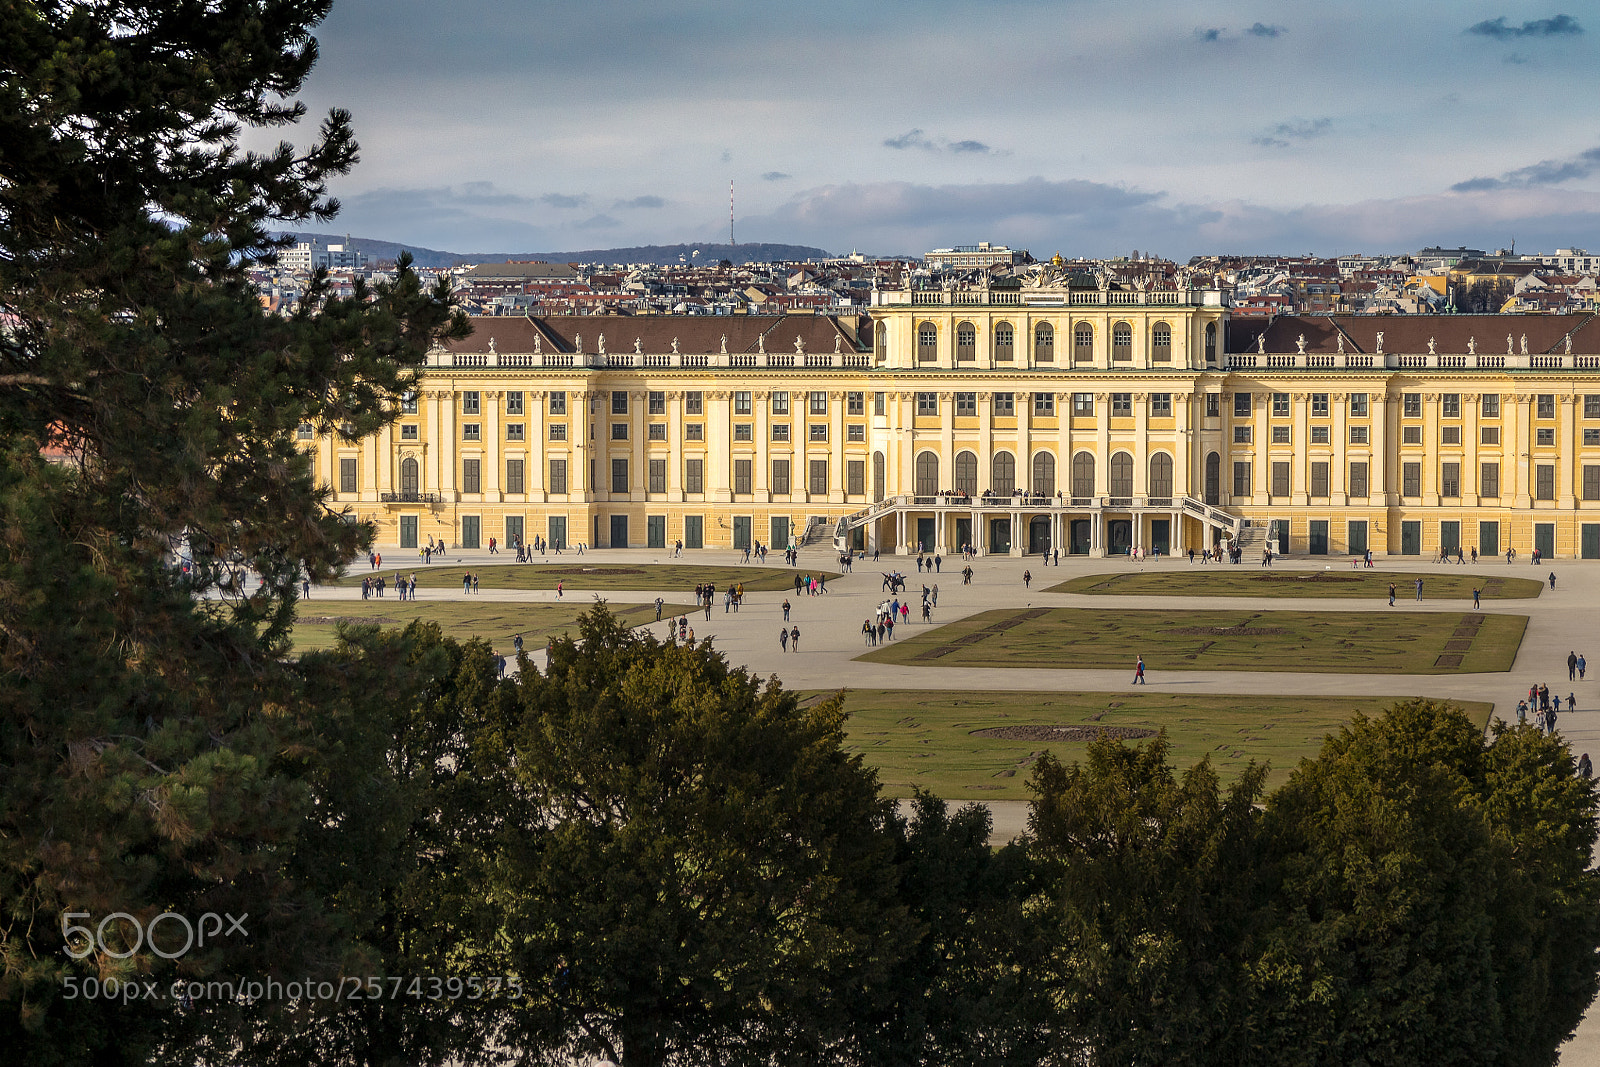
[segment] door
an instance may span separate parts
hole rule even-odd
[[[1353,520],[1348,522],[1348,544],[1350,555],[1364,556],[1368,549],[1368,539],[1367,522],[1363,520]]]
[[[770,536],[769,547],[779,551],[786,550],[790,544],[790,521],[788,516],[772,516],[770,520]]]
[[[1583,559],[1593,559],[1600,558],[1600,524],[1586,523],[1581,526],[1581,553]]]
[[[1160,555],[1170,555],[1170,520],[1164,519],[1154,519],[1151,523],[1151,550]]]
[[[1500,554],[1499,533],[1499,521],[1480,521],[1479,526],[1479,533],[1478,548],[1480,556],[1494,557]]]
[[[1536,523],[1534,529],[1534,546],[1543,558],[1553,558],[1555,553],[1555,525],[1551,523]]]
[[[1402,521],[1401,526],[1401,555],[1421,555],[1421,521]]]
[[[1045,516],[1036,516],[1030,520],[1029,526],[1028,549],[1029,554],[1047,554],[1052,550],[1051,539],[1051,528],[1050,519]]]
[[[465,549],[476,549],[480,547],[481,533],[480,516],[462,516],[461,521],[461,531],[459,547]]]
[[[1329,550],[1329,520],[1310,520],[1308,531],[1308,554],[1315,555],[1327,555]]]
[[[666,548],[666,535],[667,517],[663,515],[647,516],[647,548]]]
[[[1268,539],[1277,541],[1275,552],[1280,555],[1289,553],[1290,531],[1290,520],[1286,519],[1272,520],[1272,524]]]
[[[932,517],[926,518],[918,517],[916,521],[916,538],[920,551],[932,551],[935,543],[935,521]]]
[[[686,515],[684,519],[684,544],[686,549],[703,549],[703,515]]]
[[[1007,518],[995,518],[990,521],[989,553],[994,554],[1009,554],[1011,547],[1011,520]]]
[[[523,543],[524,527],[524,520],[522,516],[506,516],[505,521],[505,530],[504,545],[513,548]]]
[[[399,519],[400,548],[418,548],[419,531],[419,517],[415,515],[401,515]]]
[[[1087,519],[1073,519],[1070,524],[1070,554],[1088,556],[1091,550],[1092,536],[1091,521]]]
[[[1460,521],[1440,521],[1440,547],[1442,551],[1452,554],[1460,547]]]
[[[1127,555],[1132,544],[1132,521],[1123,519],[1109,521],[1108,525],[1109,553],[1114,556]]]
[[[547,540],[552,548],[565,548],[567,544],[567,520],[565,516],[550,516],[547,521]]]
[[[956,541],[956,546],[959,550],[972,543],[971,530],[971,518],[959,518],[955,519]]]
[[[628,548],[628,515],[611,515],[610,520],[610,535],[609,546],[613,548]]]
[[[733,520],[733,548],[741,550],[751,547],[752,525],[752,516],[736,516]]]

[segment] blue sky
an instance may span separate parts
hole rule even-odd
[[[339,0],[318,34],[322,58],[302,96],[314,115],[336,105],[353,111],[364,162],[334,187],[346,208],[333,228],[454,251],[536,251],[727,239],[729,180],[737,182],[739,241],[778,241],[876,253],[918,253],[933,246],[989,240],[1066,256],[1151,252],[1176,258],[1207,252],[1345,253],[1413,250],[1425,243],[1600,248],[1600,97],[1593,92],[1600,10],[1576,3],[1255,3],[1069,0],[812,0],[806,4],[617,0]]]

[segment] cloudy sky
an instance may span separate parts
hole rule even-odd
[[[986,240],[1067,256],[1149,252],[1176,258],[1207,252],[1345,253],[1413,250],[1429,243],[1526,250],[1600,246],[1600,95],[1594,91],[1600,13],[1590,2],[1230,3],[1187,0],[811,0],[799,5],[715,0],[338,0],[319,34],[323,56],[302,97],[315,114],[335,105],[352,110],[364,161],[334,189],[346,205],[336,229],[452,251],[549,251],[728,239],[728,182],[737,182],[737,238],[890,254]]]

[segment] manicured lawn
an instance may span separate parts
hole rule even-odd
[[[1471,599],[1473,589],[1479,589],[1484,600],[1538,597],[1544,586],[1541,581],[1463,567],[1460,572],[1420,574],[1361,569],[1306,570],[1283,568],[1238,567],[1224,564],[1190,567],[1179,560],[1162,564],[1176,569],[1081,576],[1048,588],[1053,593],[1234,597],[1387,599],[1388,585],[1394,582],[1398,599],[1413,600],[1415,579],[1424,578],[1424,596],[1429,599]]]
[[[534,590],[554,589],[559,579],[567,592],[627,590],[673,591],[692,596],[695,585],[710,582],[720,590],[742,581],[747,591],[792,590],[796,575],[825,576],[830,582],[840,575],[808,566],[804,556],[798,569],[754,566],[696,566],[691,564],[629,565],[590,564],[582,557],[566,555],[546,561],[520,565],[513,563],[468,567],[451,564],[386,566],[378,572],[355,565],[338,584],[359,586],[362,578],[383,575],[392,589],[396,575],[418,575],[419,595],[426,589],[460,590],[464,573],[470,571],[479,576],[480,589]]]
[[[391,592],[385,598],[365,601],[332,600],[299,602],[299,621],[292,636],[296,652],[330,648],[335,644],[337,622],[375,622],[385,626],[402,627],[414,619],[439,623],[446,635],[461,640],[481,636],[509,658],[513,651],[511,641],[515,634],[522,633],[527,651],[540,650],[551,637],[574,630],[577,617],[594,605],[591,597],[555,604],[528,604],[466,598],[452,601],[398,601]],[[654,621],[654,604],[607,604],[610,612],[629,625]],[[665,606],[663,618],[692,611],[691,605],[675,603]]]
[[[1527,623],[1526,616],[1473,612],[1425,612],[1398,608],[1381,612],[1325,612],[1196,610],[1005,609],[989,611],[886,645],[859,658],[871,661],[965,667],[1041,667],[1126,668],[1131,673],[1136,656],[1143,655],[1149,670],[1177,669],[1392,674],[1443,674],[1509,671]]]
[[[1088,740],[1049,739],[1048,727],[1113,728],[1130,731],[1167,729],[1174,765],[1184,770],[1208,754],[1223,781],[1233,781],[1251,761],[1270,764],[1268,787],[1283,783],[1301,758],[1316,755],[1325,736],[1347,721],[1356,710],[1375,716],[1399,698],[1362,697],[1273,698],[1122,693],[980,692],[965,694],[908,690],[850,689],[847,693],[847,748],[878,770],[886,796],[909,796],[915,784],[949,800],[1032,799],[1025,786],[1033,759],[1047,749],[1065,763],[1081,759]],[[1481,728],[1486,724],[1493,705],[1473,702],[1462,707]],[[1028,727],[1047,729],[1040,738],[983,736],[978,731],[996,730],[1025,735]]]

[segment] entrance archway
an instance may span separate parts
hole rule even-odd
[[[1127,519],[1109,520],[1108,529],[1109,553],[1114,556],[1127,555],[1132,543],[1132,521]]]
[[[1029,528],[1028,550],[1029,554],[1047,554],[1052,550],[1051,537],[1051,522],[1048,516],[1037,516],[1030,519]]]
[[[1073,519],[1070,524],[1070,554],[1089,556],[1091,549],[1091,522],[1087,519]]]

